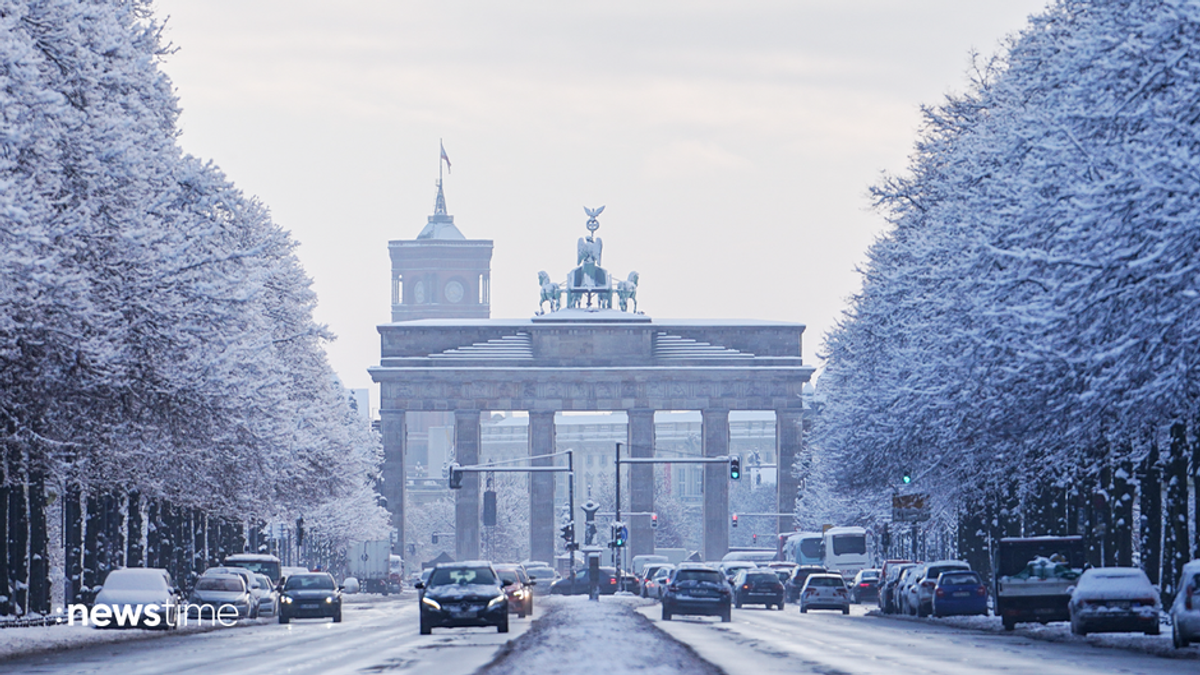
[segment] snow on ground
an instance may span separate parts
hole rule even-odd
[[[1012,634],[1050,642],[1085,644],[1100,647],[1128,650],[1162,657],[1200,660],[1200,645],[1180,650],[1174,648],[1171,639],[1171,627],[1165,624],[1160,627],[1160,636],[1150,636],[1139,633],[1109,633],[1091,634],[1085,637],[1072,635],[1069,622],[1054,622],[1048,624],[1026,623],[1018,624]],[[995,616],[959,616],[921,619],[902,615],[885,615],[875,610],[868,615],[904,621],[928,622],[953,627],[993,633],[1005,633],[1001,619]]]
[[[0,661],[22,656],[63,651],[97,645],[156,639],[174,635],[187,635],[224,629],[224,627],[201,626],[191,625],[170,631],[137,628],[115,629],[98,629],[91,626],[65,625],[21,628],[8,628],[0,630]],[[255,620],[241,620],[234,628],[271,621],[273,617]]]
[[[632,596],[602,596],[598,602],[592,602],[583,596],[552,596],[540,601],[546,612],[525,635],[507,644],[490,664],[478,671],[477,675],[571,675],[602,671],[609,675],[636,673],[640,675],[724,675],[722,670],[703,660],[689,647],[680,643],[656,628],[651,621],[633,610],[651,602]]]

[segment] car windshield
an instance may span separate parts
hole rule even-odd
[[[269,561],[254,561],[226,560],[224,565],[228,567],[237,567],[249,570],[257,574],[263,574],[272,579],[279,579],[281,572],[281,566],[279,562]]]
[[[289,590],[333,590],[335,587],[332,578],[326,574],[314,575],[293,575],[287,578],[285,589]]]
[[[514,570],[499,570],[498,574],[503,585],[507,585],[519,583],[517,572]]]
[[[868,572],[864,571],[861,576],[861,580],[878,580],[879,576],[878,572]]]
[[[104,588],[112,590],[132,590],[161,589],[166,587],[166,580],[162,573],[151,572],[147,570],[118,570],[109,574],[103,585]]]
[[[240,592],[244,590],[244,581],[239,577],[201,577],[197,582],[195,588],[198,591]]]
[[[811,559],[815,558],[819,560],[821,557],[822,540],[818,538],[801,539],[799,548],[802,555],[806,558]]]
[[[821,576],[814,576],[808,580],[808,586],[831,587],[840,587],[845,585],[842,580],[838,578]]]
[[[675,582],[688,581],[703,581],[707,582],[718,583],[723,580],[719,572],[707,570],[681,570],[676,574]]]
[[[939,583],[943,585],[976,585],[980,583],[978,576],[973,573],[943,573],[939,579]]]
[[[536,567],[532,568],[528,568],[527,571],[530,577],[534,579],[548,578],[552,578],[555,574],[554,570],[548,567]]]
[[[497,582],[491,570],[487,568],[441,568],[435,570],[430,579],[429,586],[460,585],[476,584],[483,585],[495,585]]]

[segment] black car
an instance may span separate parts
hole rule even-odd
[[[429,635],[434,627],[495,626],[501,634],[509,632],[508,611],[508,597],[502,587],[500,578],[490,563],[485,561],[440,563],[433,570],[427,582],[419,583],[415,586],[423,592],[419,599],[420,615],[420,634]]]
[[[662,599],[662,619],[669,622],[675,614],[719,616],[723,622],[731,622],[732,590],[721,571],[705,565],[695,564],[682,564],[671,574]]]
[[[797,602],[801,591],[809,575],[828,572],[828,570],[822,566],[816,565],[800,565],[795,568],[785,585],[786,597],[786,601],[793,603]]]
[[[573,573],[553,583],[550,588],[551,595],[585,595],[589,593],[589,571],[587,567],[577,569]],[[599,570],[599,590],[600,594],[610,595],[616,593],[618,589],[618,576],[615,568],[602,566]]]
[[[774,571],[768,568],[740,569],[733,582],[734,604],[739,610],[745,604],[763,604],[769,609],[773,606],[780,610],[784,609],[784,585]]]
[[[279,599],[278,622],[286,625],[292,618],[320,618],[329,617],[336,623],[342,621],[342,598],[341,589],[329,573],[309,573],[305,574],[293,574],[287,577],[283,584]]]

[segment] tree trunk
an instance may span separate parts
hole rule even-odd
[[[82,497],[80,488],[75,484],[67,488],[64,505],[65,567],[68,587],[63,591],[67,604],[85,603],[86,599],[82,591],[84,560],[84,527]]]
[[[1133,518],[1134,492],[1132,463],[1128,460],[1122,460],[1114,471],[1112,497],[1113,511],[1113,528],[1116,551],[1116,565],[1126,567],[1132,566]]]
[[[1157,443],[1153,443],[1147,456],[1142,464],[1139,479],[1140,504],[1141,508],[1141,565],[1152,583],[1159,584],[1161,578],[1160,571],[1162,548],[1162,510],[1161,473],[1159,465],[1159,454]]]
[[[101,500],[97,497],[89,495],[86,499],[86,505],[83,564],[82,585],[81,590],[84,598],[84,602],[90,604],[102,579],[100,572],[101,564],[101,548],[103,536],[103,517]]]
[[[30,532],[30,556],[28,608],[30,612],[46,615],[50,613],[51,605],[49,572],[50,573],[46,514],[45,475],[39,472],[31,475],[28,504]]]
[[[143,530],[143,521],[141,509],[141,500],[139,494],[135,491],[129,494],[127,498],[127,547],[126,564],[130,567],[142,567],[146,565],[142,542]]]
[[[14,613],[11,588],[9,581],[8,563],[9,557],[9,529],[8,510],[9,496],[12,488],[4,485],[0,490],[0,615],[10,615]]]
[[[1165,525],[1163,551],[1162,590],[1165,602],[1174,598],[1183,566],[1189,559],[1188,502],[1188,453],[1185,424],[1174,424],[1171,429],[1171,441],[1169,453],[1164,462],[1163,484],[1165,489]]]
[[[28,539],[29,531],[28,510],[25,485],[16,485],[9,491],[9,540],[8,563],[9,579],[14,615],[23,616],[28,612],[27,597],[28,571]]]

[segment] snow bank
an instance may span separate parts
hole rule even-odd
[[[599,602],[589,602],[585,596],[553,596],[541,601],[548,611],[521,637],[506,644],[491,663],[479,671],[476,675],[576,675],[582,673],[603,671],[607,675],[634,673],[641,675],[724,675],[724,671],[699,657],[691,648],[675,640],[654,626],[649,619],[633,611],[636,607],[651,603],[636,597],[603,596]]]
[[[9,628],[0,630],[0,662],[20,656],[57,652],[92,646],[122,642],[159,639],[177,635],[184,635],[253,625],[274,620],[273,617],[258,620],[244,619],[231,627],[191,625],[171,631],[153,630],[137,628],[121,629],[97,629],[91,626],[66,625],[20,628]]]

